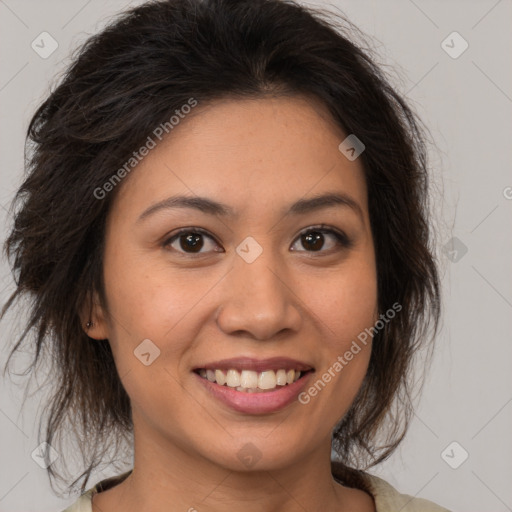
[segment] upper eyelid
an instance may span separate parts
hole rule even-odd
[[[198,233],[209,237],[215,240],[216,237],[203,228],[191,226],[192,227],[182,228],[175,233],[171,236],[167,237],[167,241],[184,233]],[[340,230],[324,224],[318,224],[309,226],[302,229],[298,232],[295,238],[306,232],[315,230],[336,233],[343,234],[343,230]]]

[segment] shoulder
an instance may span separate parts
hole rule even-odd
[[[365,473],[364,478],[374,499],[376,508],[376,512],[395,512],[399,510],[402,512],[450,512],[449,510],[425,499],[399,493],[393,486],[386,481],[376,476]],[[83,494],[71,505],[61,512],[92,512],[92,496],[94,492],[108,488],[122,481],[130,472],[104,480]]]
[[[92,512],[92,495],[95,488],[90,489],[79,497],[76,501],[67,508],[60,512]]]
[[[131,470],[124,473],[107,478],[99,482],[94,486],[86,491],[73,503],[67,508],[60,512],[92,512],[92,498],[93,494],[107,490],[122,482],[126,478],[128,477],[132,470]]]
[[[365,476],[375,501],[376,508],[376,512],[395,512],[399,510],[402,512],[450,512],[449,510],[438,505],[430,501],[405,494],[400,493],[390,484],[384,480],[376,476],[366,473]]]

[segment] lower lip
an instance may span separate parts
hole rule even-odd
[[[225,385],[221,386],[202,377],[194,372],[194,374],[207,391],[221,402],[238,412],[249,414],[264,414],[279,411],[294,402],[306,384],[313,372],[309,372],[305,375],[294,382],[283,387],[267,392],[263,392],[251,393],[238,391]]]

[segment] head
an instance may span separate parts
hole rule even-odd
[[[35,329],[33,367],[45,354],[54,362],[54,387],[43,438],[52,445],[71,419],[84,447],[84,483],[114,442],[114,450],[135,431],[199,459],[210,458],[228,469],[240,469],[239,453],[250,441],[261,451],[260,469],[271,469],[298,461],[328,439],[346,466],[366,467],[387,457],[403,438],[411,412],[411,367],[416,350],[427,342],[428,327],[436,328],[439,312],[438,279],[428,224],[426,148],[417,118],[367,54],[343,32],[356,29],[344,18],[336,30],[324,15],[284,1],[175,0],[149,3],[123,14],[104,31],[88,40],[55,90],[33,116],[28,132],[28,174],[15,201],[15,224],[6,244],[18,285],[3,313],[26,293],[33,298],[30,320],[11,357]],[[200,387],[200,371],[219,360],[243,356],[260,359],[286,356],[313,369],[300,400],[279,413],[246,415],[208,400]],[[356,159],[344,150],[343,141],[353,134],[365,145]],[[140,347],[149,352],[150,364],[143,364]],[[177,206],[176,196],[186,196],[187,208]],[[54,464],[47,469],[57,477]]]

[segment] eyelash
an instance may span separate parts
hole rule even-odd
[[[322,224],[317,226],[312,226],[300,232],[294,240],[293,245],[304,235],[311,233],[320,233],[326,235],[333,235],[339,246],[344,249],[349,249],[353,246],[353,242],[347,235],[340,231],[326,227]],[[215,238],[202,228],[196,227],[187,227],[179,230],[169,238],[166,239],[163,243],[163,248],[169,248],[169,246],[183,234],[199,234],[211,239],[218,245],[219,245]],[[181,255],[185,255],[189,257],[200,257],[208,252],[199,252],[195,253],[182,251],[170,248],[175,252]],[[325,250],[323,248],[318,251],[299,250],[295,252],[303,252],[317,254],[329,254],[336,250],[336,248]],[[221,251],[213,251],[216,252],[223,252]]]

